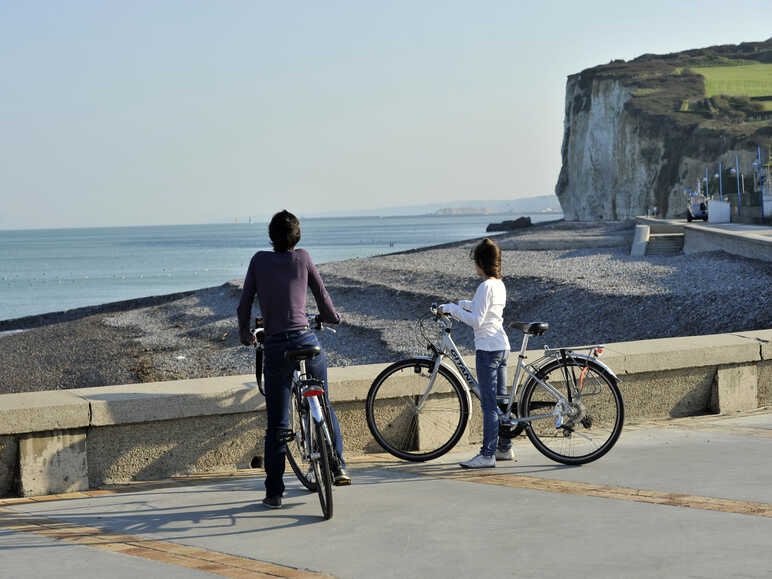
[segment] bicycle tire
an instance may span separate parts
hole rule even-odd
[[[526,424],[526,434],[534,446],[545,456],[557,462],[570,465],[582,465],[596,460],[611,450],[620,436],[624,421],[624,405],[616,378],[601,365],[591,359],[569,356],[565,360],[557,359],[540,368],[536,374],[538,378],[560,391],[563,396],[568,396],[567,384],[572,384],[571,397],[578,414],[573,418],[565,418],[566,422],[558,428],[555,417],[531,421]],[[524,387],[519,408],[521,418],[529,415],[552,413],[557,400],[531,377]]]
[[[312,463],[317,482],[317,490],[324,519],[329,520],[333,515],[332,479],[331,466],[331,456],[330,458],[331,449],[324,435],[322,423],[314,422],[314,432],[313,443],[315,451],[318,452],[319,459],[312,459]]]
[[[331,437],[330,444],[332,445],[330,448],[330,464],[333,472],[337,471],[342,466],[335,447],[335,432],[332,428],[330,405],[328,396],[326,394],[318,398],[324,415],[325,422],[328,426],[328,431]]]
[[[301,402],[294,390],[292,391],[289,413],[289,427],[295,434],[294,439],[288,442],[286,455],[289,463],[297,478],[306,489],[312,492],[317,490],[316,478],[312,478],[314,473],[311,462],[307,456],[307,446],[308,426],[310,419],[307,409],[301,408]]]
[[[255,371],[256,381],[260,394],[265,397],[265,390],[263,382],[263,352],[260,348],[255,348]]]
[[[432,391],[427,397],[421,409],[416,408],[416,404],[425,391],[435,363],[429,359],[414,358],[400,361],[389,366],[377,376],[369,390],[366,402],[366,418],[371,434],[382,448],[397,458],[415,462],[421,462],[434,459],[445,454],[457,444],[463,434],[469,419],[469,403],[468,394],[452,371],[444,365],[440,366]]]

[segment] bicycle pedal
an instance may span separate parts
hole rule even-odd
[[[296,440],[296,433],[290,430],[286,430],[277,434],[277,439],[282,443],[287,443],[292,442]]]
[[[499,437],[511,439],[516,437],[520,433],[519,429],[521,426],[519,422],[515,420],[516,421],[501,421],[499,424]]]

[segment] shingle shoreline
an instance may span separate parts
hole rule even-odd
[[[505,320],[548,321],[551,331],[530,345],[572,345],[730,332],[772,328],[772,264],[717,252],[666,257],[633,258],[629,254],[630,223],[581,223],[559,222],[531,228],[496,237],[505,248],[502,266],[508,297]],[[253,354],[238,343],[235,309],[240,293],[240,282],[236,281],[210,288],[39,316],[40,327],[0,338],[0,392],[56,389],[246,373],[252,372]],[[336,334],[320,335],[331,366],[386,362],[426,351],[416,329],[416,320],[427,314],[430,303],[470,298],[478,283],[468,254],[476,239],[408,252],[322,264],[319,268],[328,290],[345,321]],[[458,324],[453,337],[465,353],[473,351],[472,332]],[[580,238],[605,239],[610,247],[569,248]],[[0,332],[24,327],[0,321]],[[531,251],[517,248],[535,246],[555,248]],[[520,337],[510,333],[510,339],[516,348]]]

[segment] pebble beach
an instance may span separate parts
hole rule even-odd
[[[535,349],[545,344],[569,346],[772,328],[772,264],[718,252],[689,255],[630,257],[633,223],[579,223],[562,221],[544,224],[495,237],[502,248],[502,270],[508,295],[505,321],[547,321],[551,326],[546,336],[530,341]],[[239,343],[235,311],[241,291],[241,279],[218,286],[182,293],[0,322],[0,393],[59,389],[249,373],[253,372],[253,352]],[[387,362],[426,351],[416,322],[427,315],[430,304],[471,298],[478,284],[469,252],[478,240],[469,240],[395,254],[333,262],[318,266],[324,282],[344,321],[335,332],[320,335],[330,367]],[[473,353],[472,331],[458,322],[452,335],[464,354]],[[519,346],[519,336],[509,332],[513,348]]]

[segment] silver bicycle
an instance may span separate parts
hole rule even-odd
[[[597,358],[604,352],[602,344],[573,348],[545,348],[542,356],[530,363],[525,362],[529,337],[543,335],[548,329],[548,323],[513,322],[508,327],[522,331],[523,336],[511,389],[499,399],[499,436],[514,438],[524,431],[537,449],[548,458],[564,464],[577,465],[594,461],[608,452],[619,438],[624,423],[624,405],[614,372]],[[377,376],[370,388],[366,402],[366,416],[369,429],[380,446],[396,457],[411,461],[427,461],[443,455],[453,448],[464,435],[470,418],[471,394],[480,397],[477,381],[463,360],[452,338],[452,318],[432,304],[430,317],[419,319],[419,328],[431,355],[402,360],[390,365]],[[439,330],[440,338],[434,339],[428,325]]]

